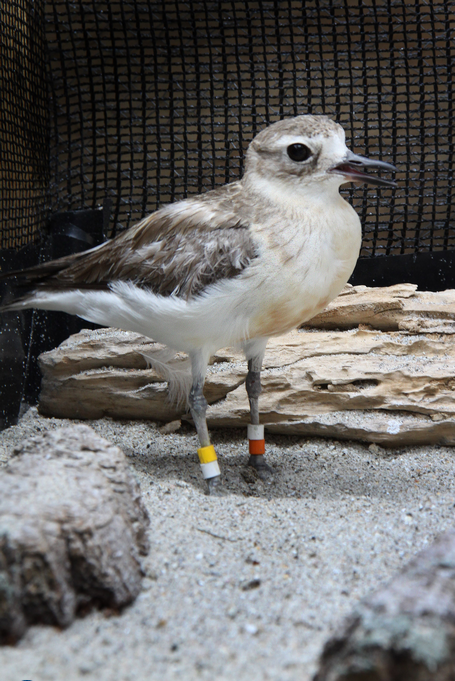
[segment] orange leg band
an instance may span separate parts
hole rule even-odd
[[[249,454],[252,455],[261,455],[265,454],[265,439],[260,439],[262,440],[249,440]]]

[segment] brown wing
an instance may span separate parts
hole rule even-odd
[[[94,289],[107,288],[112,281],[129,281],[162,295],[172,294],[188,298],[200,293],[209,285],[221,279],[235,277],[245,269],[257,255],[257,249],[248,226],[248,206],[244,206],[242,188],[238,182],[222,188],[166,207],[152,214],[126,232],[94,249],[35,267],[21,273],[28,284],[43,288],[61,289],[76,288]]]

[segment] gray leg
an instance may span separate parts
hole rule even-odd
[[[215,451],[210,442],[206,420],[207,402],[204,396],[203,391],[205,376],[205,372],[207,363],[199,352],[191,357],[192,365],[193,383],[189,395],[189,402],[190,410],[197,432],[200,444],[198,454],[203,474],[208,486],[208,494],[218,495],[222,493],[222,489],[220,483],[220,473]]]
[[[201,447],[205,447],[210,445],[210,440],[206,420],[207,402],[203,393],[203,380],[198,379],[193,384],[189,394],[189,404],[191,413],[196,429]]]
[[[246,380],[246,388],[250,406],[250,411],[251,423],[255,425],[259,425],[259,397],[262,391],[261,385],[260,374],[262,362],[262,357],[258,366],[252,358],[248,362],[248,372]]]
[[[264,352],[248,360],[248,372],[246,380],[246,388],[250,406],[251,426],[249,429],[249,447],[250,453],[248,465],[254,468],[262,480],[269,480],[273,473],[272,469],[267,464],[264,457],[265,445],[263,438],[263,428],[259,424],[259,397],[262,391],[260,376]],[[255,431],[260,434],[256,440],[254,436]]]

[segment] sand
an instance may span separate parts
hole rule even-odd
[[[267,435],[268,460],[276,471],[274,483],[251,482],[245,473],[246,445],[244,430],[213,431],[227,492],[224,498],[206,497],[195,454],[197,443],[195,433],[189,425],[172,434],[163,434],[156,424],[145,422],[118,422],[106,419],[88,422],[98,433],[122,447],[140,484],[151,519],[149,556],[145,558],[143,591],[135,602],[121,613],[92,611],[63,632],[47,626],[33,626],[17,646],[0,649],[1,681],[70,681],[77,679],[104,681],[231,680],[310,681],[323,643],[361,599],[384,582],[439,533],[451,527],[455,509],[454,448],[437,446],[388,450],[359,443]],[[19,424],[0,433],[0,461],[6,461],[15,445],[30,434],[67,425],[67,421],[41,417],[33,407],[21,419]]]

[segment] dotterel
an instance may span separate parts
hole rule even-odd
[[[202,392],[209,357],[221,347],[240,343],[249,364],[246,384],[252,421],[248,428],[250,463],[263,478],[272,473],[265,460],[264,426],[259,423],[260,372],[268,337],[283,334],[319,313],[341,291],[353,271],[361,245],[361,222],[351,205],[340,196],[339,186],[347,182],[360,182],[382,186],[396,186],[393,182],[368,174],[368,169],[394,171],[391,164],[354,155],[346,146],[343,128],[325,116],[304,115],[277,122],[258,133],[247,150],[243,179],[203,194],[163,207],[117,237],[93,249],[34,267],[15,274],[28,291],[2,310],[19,310],[32,307],[69,312],[95,323],[138,332],[173,349],[186,352],[190,357],[192,378],[188,401],[200,442],[199,459],[210,493],[221,492],[219,467],[206,424],[207,403]]]

